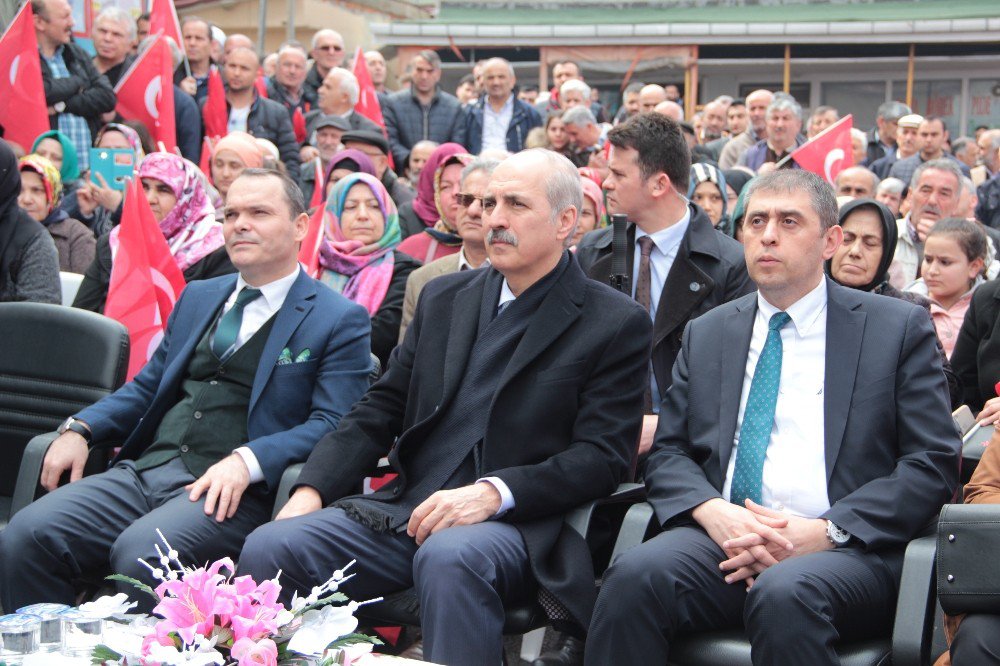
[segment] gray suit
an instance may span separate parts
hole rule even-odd
[[[640,662],[665,663],[670,641],[676,633],[746,625],[755,663],[812,664],[837,663],[832,645],[836,640],[882,631],[892,616],[905,544],[933,520],[941,505],[951,498],[957,483],[959,441],[951,421],[947,388],[934,341],[934,331],[926,310],[908,303],[841,287],[828,280],[824,412],[824,440],[829,510],[819,517],[831,520],[854,536],[848,547],[788,559],[760,574],[749,594],[742,584],[726,585],[717,565],[727,557],[689,516],[694,507],[721,496],[735,437],[745,367],[757,308],[756,293],[728,303],[689,323],[673,373],[673,384],[662,406],[655,443],[644,473],[650,501],[665,532],[628,553],[608,572],[596,610],[587,651],[588,663],[607,663],[612,654],[623,663],[638,663],[628,655],[641,655]],[[626,603],[632,615],[625,623],[621,614]]]

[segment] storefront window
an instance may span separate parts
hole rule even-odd
[[[853,113],[853,127],[866,131],[875,125],[875,120],[878,107],[885,101],[885,92],[886,86],[884,81],[852,82],[822,82],[821,87],[821,103],[836,108],[842,117]]]
[[[961,82],[957,80],[942,80],[940,81],[915,81],[913,88],[913,101],[912,108],[914,112],[924,116],[932,115],[939,116],[943,119],[952,137],[957,137],[962,134],[960,126],[961,102]],[[906,81],[893,81],[892,99],[906,100]]]
[[[985,126],[993,128],[1000,127],[1000,79],[974,79],[969,81],[969,104],[967,125],[965,134],[972,136],[977,126]]]

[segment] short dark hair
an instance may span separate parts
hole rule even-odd
[[[937,122],[941,125],[943,133],[948,133],[948,127],[945,121],[941,116],[937,115],[927,115],[926,117],[925,115],[921,124],[932,122]]]
[[[460,86],[466,84],[470,84],[475,85],[475,77],[472,73],[464,75],[460,80],[459,83]]]
[[[536,85],[530,84],[522,87],[520,91],[526,93],[535,92],[539,92],[539,87]]]
[[[137,23],[140,20],[149,22],[151,19],[151,14],[148,12],[139,15],[136,19]]]
[[[302,192],[297,183],[286,174],[273,169],[253,168],[248,168],[241,172],[237,179],[249,177],[252,178],[275,177],[281,181],[285,202],[289,208],[290,216],[293,220],[306,212],[305,200]]]
[[[582,74],[582,69],[578,62],[570,59],[562,59],[553,63],[553,67],[560,65],[573,65],[576,69],[578,73]]]
[[[49,17],[47,6],[45,0],[31,0],[31,7],[33,15],[37,16],[47,21]]]
[[[944,218],[937,222],[928,234],[928,238],[932,236],[947,235],[954,239],[967,258],[971,262],[978,258],[984,260],[984,271],[989,262],[989,250],[987,238],[979,223],[961,218]]]
[[[804,191],[809,195],[811,205],[818,215],[823,232],[839,224],[839,212],[834,190],[829,183],[811,172],[800,169],[781,169],[756,177],[749,182],[745,189],[747,208],[749,208],[751,197],[760,191],[785,193]]]
[[[187,24],[197,22],[202,23],[205,25],[209,41],[211,41],[212,33],[212,23],[198,16],[188,16],[180,20],[181,31]]]
[[[642,177],[645,181],[658,173],[665,173],[676,190],[681,193],[687,193],[690,174],[691,158],[687,143],[679,124],[666,116],[653,112],[638,114],[614,127],[608,133],[608,141],[617,148],[627,148],[635,150],[638,154],[637,160]]]
[[[642,89],[645,85],[642,81],[637,81],[628,84],[623,91],[623,95],[634,93],[638,94]]]

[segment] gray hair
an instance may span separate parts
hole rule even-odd
[[[331,35],[338,39],[343,43],[343,36],[338,32],[331,29],[322,29],[313,34],[311,42],[311,49],[315,49],[317,47],[318,41],[321,37]]]
[[[279,59],[285,53],[292,52],[300,54],[305,58],[308,59],[308,53],[302,44],[294,40],[281,45],[276,53]]]
[[[789,95],[780,93],[776,93],[771,103],[767,108],[766,115],[769,116],[774,112],[783,111],[790,111],[801,121],[803,118],[803,111],[801,106],[794,98]]]
[[[336,73],[341,90],[347,94],[352,106],[356,105],[359,99],[360,93],[359,83],[356,77],[351,71],[341,67],[336,67],[331,69],[330,74]]]
[[[963,189],[967,192],[973,196],[977,196],[977,189],[975,184],[972,179],[966,176],[963,176],[961,181]]]
[[[569,109],[564,112],[561,117],[564,124],[571,125],[582,128],[597,124],[596,118],[587,106],[581,105]]]
[[[436,52],[430,49],[424,49],[415,54],[414,58],[418,57],[422,59],[433,69],[441,69],[441,58]]]
[[[176,43],[173,38],[169,36],[165,36],[164,38],[171,53],[172,63],[175,70],[183,60],[184,56],[180,48]],[[149,35],[140,42],[137,48],[137,52],[141,54],[153,44],[157,40],[157,35]]]
[[[876,194],[884,192],[889,192],[900,196],[907,185],[900,179],[894,177],[890,177],[881,181],[876,188]]]
[[[591,89],[586,83],[578,79],[568,79],[560,86],[559,93],[560,96],[564,96],[568,92],[573,92],[573,91],[581,93],[585,102],[589,104]]]
[[[902,102],[894,101],[884,103],[877,108],[877,117],[887,120],[895,121],[904,116],[912,113],[911,108]]]
[[[788,193],[802,191],[808,195],[812,206],[818,215],[822,230],[825,231],[839,224],[839,211],[834,190],[827,182],[811,172],[800,169],[786,169],[773,171],[757,177],[749,182],[745,191],[748,210],[752,197],[759,192],[775,192]]]
[[[865,167],[859,166],[851,166],[840,171],[834,180],[836,186],[839,187],[841,181],[841,177],[846,174],[859,173],[863,173],[870,178],[871,186],[871,190],[874,194],[877,190],[880,180],[876,174]]]
[[[489,158],[477,157],[462,169],[460,177],[460,183],[463,187],[467,178],[474,173],[478,172],[482,172],[491,177],[493,172],[500,163],[499,160]]]
[[[508,60],[498,57],[487,59],[482,65],[484,69],[489,66],[493,63],[503,63],[507,67],[512,78],[516,78],[515,71],[513,66]]]
[[[866,143],[867,143],[867,136],[864,131],[857,128],[852,127],[850,132],[852,139],[858,139]]]
[[[940,158],[925,162],[918,166],[914,172],[909,185],[910,190],[916,190],[920,179],[925,172],[929,170],[936,170],[948,172],[955,178],[956,186],[956,191],[962,187],[962,182],[963,174],[956,162],[949,158]]]
[[[583,192],[579,172],[570,160],[557,152],[542,148],[535,148],[523,152],[537,154],[547,162],[546,195],[548,203],[552,212],[550,220],[554,223],[561,212],[570,207],[574,207],[576,214],[573,227],[565,240],[565,246],[569,246],[575,232],[583,202]]]
[[[128,36],[130,40],[134,41],[137,36],[137,31],[136,24],[132,17],[128,12],[121,8],[112,6],[104,9],[93,19],[93,25],[95,26],[102,21],[107,20],[119,23],[125,27]]]
[[[259,168],[247,168],[241,172],[237,179],[244,178],[252,178],[275,177],[281,181],[285,201],[290,213],[290,220],[294,220],[306,212],[304,196],[297,183],[286,174],[275,169]]]

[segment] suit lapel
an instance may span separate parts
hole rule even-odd
[[[287,345],[291,337],[313,306],[317,283],[302,270],[293,283],[282,306],[276,314],[275,320],[263,350],[253,384],[248,413],[252,412],[256,403],[272,374],[280,353]],[[293,354],[302,350],[292,350]]]
[[[457,292],[453,303],[452,314],[446,346],[441,402],[442,410],[457,390],[468,362],[469,356],[476,339],[483,299],[487,297],[487,288],[489,271],[484,271],[482,275],[476,277],[466,286]]]
[[[193,325],[190,332],[171,362],[164,371],[163,382],[167,386],[173,379],[173,375],[181,369],[186,368],[196,347],[206,332],[215,322],[220,309],[235,287],[236,279],[235,274],[232,279],[219,281],[203,296],[205,308],[199,308],[200,317]]]
[[[737,310],[729,314],[725,320],[722,341],[721,389],[719,413],[719,456],[722,478],[725,476],[733,446],[747,360],[757,308],[756,292],[736,301]]]
[[[861,302],[851,297],[851,290],[837,285],[827,279],[828,294],[824,394],[824,440],[827,481],[830,480],[842,443],[857,373],[866,318],[866,314],[858,309]]]
[[[653,343],[654,347],[664,341],[671,332],[688,321],[691,313],[711,292],[712,279],[691,261],[689,250],[685,244],[680,249],[672,265],[661,294],[653,327]]]

